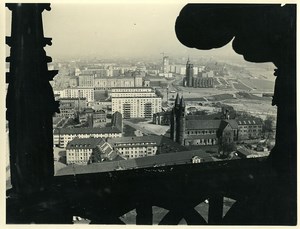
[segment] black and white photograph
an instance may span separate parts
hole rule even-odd
[[[73,225],[204,225],[297,226],[297,172],[296,51],[297,3],[220,3],[177,1],[104,1],[9,2],[3,3],[4,25],[3,89],[4,100],[3,141],[5,168],[5,225]]]

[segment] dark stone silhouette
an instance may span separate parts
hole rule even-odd
[[[277,196],[273,200],[268,199],[269,208],[267,212],[272,215],[274,222],[289,224],[296,224],[296,163],[297,159],[296,154],[296,5],[289,4],[282,6],[278,4],[259,5],[235,4],[225,4],[221,5],[213,4],[188,4],[181,11],[177,19],[175,28],[177,37],[185,46],[201,49],[207,49],[218,48],[223,46],[233,39],[232,46],[236,53],[243,55],[245,60],[258,63],[263,62],[273,62],[276,67],[275,72],[276,80],[273,101],[273,105],[277,105],[278,109],[277,118],[277,123],[276,144],[269,157],[269,162],[278,174],[277,179],[278,184],[284,188],[274,187],[273,196]],[[253,215],[262,213],[264,211],[253,211]],[[269,218],[267,216],[261,223],[268,222]],[[253,206],[258,207],[261,205],[253,203]],[[262,199],[259,200],[264,204]],[[274,210],[270,212],[271,208]]]
[[[11,56],[6,59],[10,64],[10,71],[7,76],[7,80],[9,84],[8,89],[6,102],[7,112],[7,119],[9,122],[9,132],[10,154],[11,178],[12,186],[16,194],[21,195],[30,195],[45,189],[49,186],[53,176],[53,161],[52,116],[58,109],[58,105],[54,100],[53,90],[49,82],[56,75],[58,71],[47,71],[47,62],[51,62],[51,58],[47,56],[43,48],[46,44],[51,45],[51,38],[44,38],[41,13],[45,9],[50,10],[50,4],[7,4],[7,6],[12,12],[12,24],[11,37],[6,37],[6,42],[11,48]]]
[[[92,224],[123,224],[119,217],[136,208],[136,224],[152,224],[153,220],[152,206],[159,206],[170,211],[161,219],[160,224],[178,224],[182,218],[189,224],[296,225],[296,207],[296,50],[295,5],[245,5],[189,4],[182,9],[175,26],[177,37],[185,45],[202,49],[218,48],[226,44],[234,37],[233,47],[236,52],[243,55],[247,61],[258,62],[272,61],[276,66],[276,84],[273,102],[278,108],[276,144],[268,159],[255,159],[224,161],[195,164],[173,165],[106,172],[102,172],[95,164],[83,168],[76,166],[67,167],[64,173],[53,177],[53,163],[52,116],[58,107],[54,100],[52,90],[49,81],[58,71],[47,71],[47,63],[52,59],[46,56],[43,46],[51,44],[51,40],[43,37],[41,12],[45,9],[50,9],[50,4],[7,4],[12,12],[12,37],[7,39],[7,44],[11,46],[10,71],[7,77],[9,84],[7,99],[7,117],[9,124],[11,177],[13,189],[8,190],[6,204],[6,223],[71,223],[74,216],[90,219]],[[209,198],[208,222],[195,210],[195,206]],[[237,201],[223,218],[223,204],[225,196]],[[178,137],[175,133],[170,132],[172,138]],[[179,97],[175,103],[180,105]]]

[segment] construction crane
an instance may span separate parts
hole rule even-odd
[[[161,52],[163,53],[159,53],[163,55],[164,58],[165,56],[165,54],[168,54],[164,52]]]

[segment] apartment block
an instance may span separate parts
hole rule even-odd
[[[145,88],[141,87],[139,88],[118,88],[112,89],[111,98],[112,96],[112,112],[120,112],[124,118],[143,118],[152,119],[154,113],[161,111],[161,105],[162,99],[156,95],[152,88]]]
[[[93,102],[94,100],[94,89],[92,88],[82,88],[78,87],[76,88],[68,88],[60,91],[60,98],[86,98],[87,102]]]

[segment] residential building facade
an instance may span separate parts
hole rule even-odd
[[[121,87],[142,87],[143,85],[143,78],[138,76],[134,76],[136,77],[96,77],[94,80],[94,85],[95,89],[111,90],[112,88]]]
[[[121,130],[116,127],[112,127],[92,128],[87,127],[85,128],[59,128],[54,130],[53,137],[54,145],[56,145],[60,147],[66,147],[68,143],[77,137],[78,138],[113,138],[122,137],[122,130]]]
[[[73,117],[74,115],[77,111],[81,111],[87,107],[87,103],[85,98],[61,98],[58,100],[60,104],[59,109],[60,109],[60,113],[57,113],[56,116],[59,117]]]
[[[239,140],[252,139],[260,138],[262,133],[262,128],[263,124],[261,119],[257,118],[237,118],[237,122],[239,131],[238,136],[239,136]]]
[[[60,92],[60,98],[86,98],[87,102],[93,102],[94,100],[94,89],[92,88],[82,88],[79,87],[75,88],[69,88],[65,89]]]
[[[152,119],[154,113],[161,111],[161,105],[162,99],[156,95],[152,88],[144,88],[120,88],[112,89],[111,98],[112,96],[112,111],[113,113],[118,111],[122,114],[123,118],[141,118]]]
[[[78,77],[78,86],[84,88],[94,88],[95,83],[94,79],[94,75],[92,74],[80,74]]]
[[[172,141],[168,138],[164,136],[152,135],[147,136],[131,137],[123,137],[119,138],[109,139],[107,141],[117,152],[125,158],[130,159],[156,155],[161,154],[167,154],[186,150],[186,148]]]
[[[86,164],[91,160],[92,160],[91,156],[92,156],[93,149],[95,149],[97,145],[99,145],[104,142],[106,142],[101,138],[75,138],[69,142],[66,147],[66,164]]]
[[[152,156],[156,154],[158,146],[155,140],[156,139],[152,139],[148,137],[150,136],[143,136],[141,137],[124,137],[117,139],[108,139],[108,143],[115,149],[123,156],[129,159],[148,156]]]

